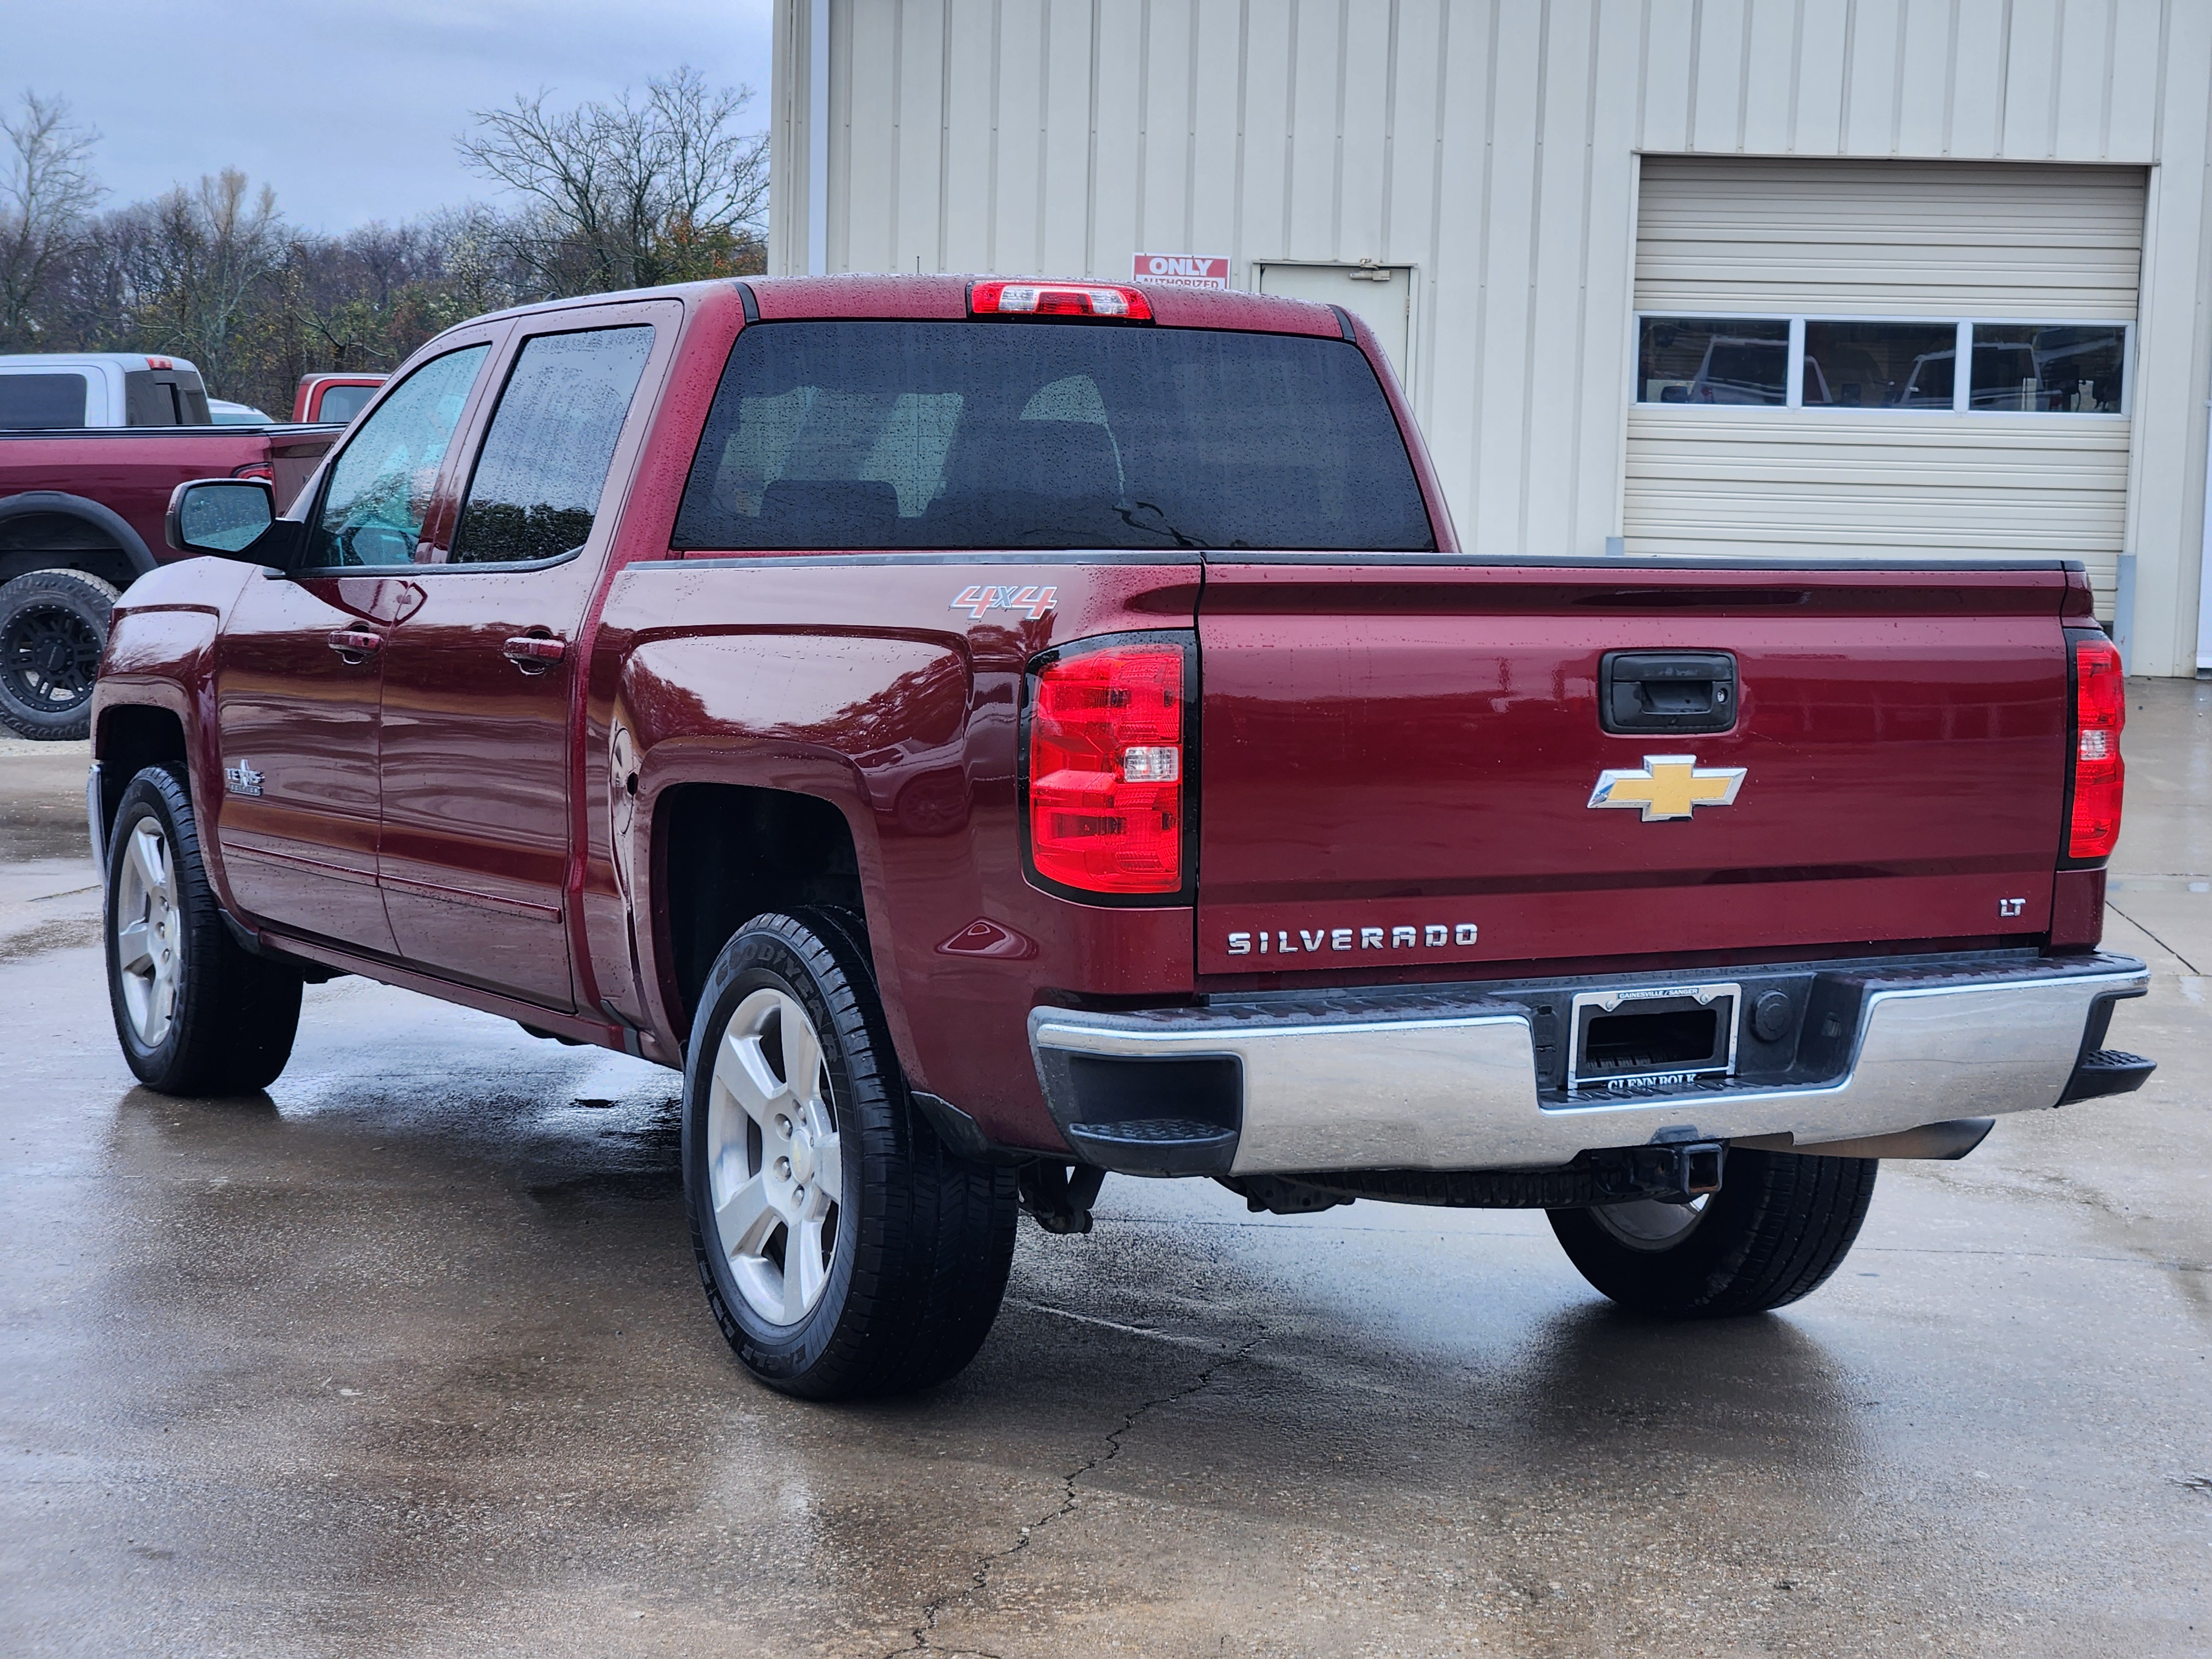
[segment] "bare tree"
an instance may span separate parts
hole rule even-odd
[[[510,109],[474,112],[479,131],[458,141],[466,164],[525,198],[526,211],[505,227],[515,251],[544,294],[599,291],[761,269],[768,178],[767,135],[739,131],[737,123],[753,97],[750,88],[710,88],[698,70],[685,64],[665,79],[651,81],[641,100],[627,90],[612,102],[592,101],[557,113],[548,108],[549,93],[518,95]]]
[[[217,175],[204,175],[192,191],[179,185],[142,211],[148,216],[133,274],[139,329],[155,345],[188,357],[197,364],[212,392],[228,396],[238,380],[241,329],[256,310],[259,292],[283,256],[283,231],[269,185],[253,192],[244,173],[228,167]]]
[[[0,152],[0,344],[20,346],[33,343],[40,331],[38,311],[103,192],[89,162],[98,133],[71,120],[67,102],[26,90],[13,115],[0,115],[0,133],[7,141]]]

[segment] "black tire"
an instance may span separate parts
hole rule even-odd
[[[289,1060],[297,1029],[304,981],[295,970],[241,949],[225,924],[202,860],[190,796],[181,780],[164,768],[148,768],[126,786],[109,836],[103,930],[112,1011],[126,1063],[142,1083],[165,1094],[207,1096],[251,1092],[275,1081]],[[139,844],[142,829],[157,838],[167,868],[166,883],[149,883]],[[173,991],[164,998],[155,962],[173,965]],[[144,1011],[149,1000],[167,1007],[166,1021],[150,1022]],[[145,973],[137,971],[142,947],[149,961]]]
[[[1640,1313],[1676,1318],[1732,1316],[1770,1310],[1802,1298],[1822,1284],[1843,1261],[1857,1237],[1874,1191],[1880,1161],[1745,1150],[1728,1152],[1723,1187],[1705,1200],[1691,1224],[1673,1237],[1633,1241],[1631,1236],[1647,1216],[1665,1225],[1661,1206],[1550,1211],[1552,1226],[1571,1260],[1592,1285],[1616,1303]]]
[[[685,1196],[698,1272],[716,1322],[742,1363],[763,1383],[789,1394],[821,1400],[878,1396],[926,1389],[960,1371],[981,1348],[996,1316],[1009,1273],[1018,1216],[1014,1170],[963,1158],[945,1145],[912,1101],[890,1042],[858,928],[835,911],[758,915],[738,931],[720,953],[699,1000],[685,1070],[683,1157]],[[789,1275],[799,1221],[774,1221],[763,1199],[751,1203],[758,1249],[725,1248],[715,1194],[734,1215],[738,1188],[768,1188],[773,1169],[784,1171],[780,1214],[799,1213],[806,1191],[798,1133],[781,1143],[731,1114],[745,1107],[714,1074],[727,1036],[775,1067],[783,1066],[783,1026],[750,1024],[775,1015],[778,994],[799,1006],[818,1038],[823,1064],[814,1084],[837,1139],[838,1197],[813,1224],[825,1261],[816,1299],[787,1323],[756,1305],[770,1285],[781,1286],[781,1312],[793,1311]],[[804,1093],[777,1071],[775,1080],[788,1101]],[[825,1202],[817,1172],[814,1202]]]
[[[71,568],[30,571],[0,586],[0,724],[31,738],[81,740],[89,733],[92,694],[117,592],[104,580]]]

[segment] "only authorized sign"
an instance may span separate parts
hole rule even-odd
[[[1222,257],[1138,252],[1133,256],[1132,275],[1134,279],[1221,290],[1229,288],[1229,259]]]

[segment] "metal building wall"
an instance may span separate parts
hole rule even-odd
[[[2138,556],[2133,654],[2137,672],[2190,673],[2195,665],[2212,319],[2207,310],[2212,5],[2204,0],[779,0],[770,270],[805,270],[816,223],[826,270],[964,270],[1119,276],[1133,250],[1228,253],[1241,286],[1256,259],[1374,260],[1416,268],[1412,393],[1468,543],[1486,554],[1599,553],[1621,524],[1638,184],[1643,153],[1984,159],[2129,164],[2149,167],[2124,545]],[[828,96],[826,136],[812,116],[817,83]]]

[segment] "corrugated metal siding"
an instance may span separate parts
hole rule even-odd
[[[1806,161],[1652,156],[1644,161],[1639,208],[1635,293],[1638,309],[2134,320],[2136,314],[2146,191],[2143,170],[1987,163]]]
[[[1647,157],[1638,223],[1636,302],[1638,311],[2134,319],[2146,191],[2142,170],[1980,163]],[[1622,522],[1630,552],[1816,549],[1844,556],[2037,556],[2082,559],[2108,617],[2126,524],[2130,422],[2116,418],[1768,409],[1716,411],[1637,404],[1630,411]]]
[[[2136,423],[2159,464],[2138,463],[2130,521],[2146,604],[2193,617],[2212,316],[2197,316],[2207,232],[2207,112],[2212,102],[2212,6],[2199,0],[831,0],[830,268],[1121,273],[1135,250],[1227,254],[1243,286],[1255,259],[1376,260],[1417,268],[1415,403],[1466,541],[1488,554],[1596,552],[1624,526],[1629,338],[1638,173],[1667,154],[2156,165],[2156,241],[2147,252]],[[778,202],[770,269],[805,269],[805,203]],[[809,112],[781,88],[779,149],[799,155]],[[2194,622],[2145,659],[2171,664],[2194,652]],[[777,0],[782,36],[806,28],[810,0]]]

